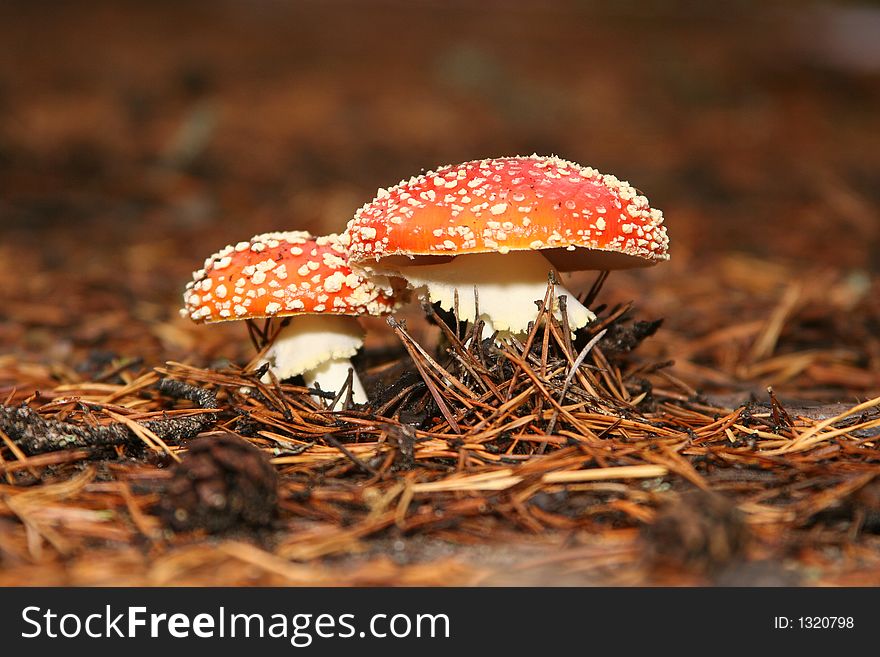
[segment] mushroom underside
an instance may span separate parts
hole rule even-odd
[[[489,337],[497,330],[502,340],[507,334],[521,335],[527,332],[529,323],[534,321],[537,315],[536,301],[543,301],[546,295],[549,274],[553,272],[557,281],[562,279],[551,263],[538,252],[517,251],[504,254],[494,253],[461,255],[442,263],[400,267],[397,271],[423,298],[457,314],[460,321],[474,322],[478,318],[484,321],[483,338]],[[561,310],[557,299],[565,294],[568,322],[571,329],[577,330],[595,319],[595,315],[578,301],[579,300],[559,281],[555,286],[554,315],[561,320]]]
[[[651,259],[610,249],[574,245],[574,248],[560,247],[542,248],[540,253],[557,272],[564,272],[594,271],[644,268],[656,265],[660,258]],[[496,251],[488,249],[482,252],[472,252],[455,256],[436,253],[426,254],[385,254],[377,265],[369,258],[360,264],[360,268],[389,272],[405,271],[408,267],[441,264],[470,255],[493,255]],[[533,253],[530,247],[512,247],[506,255]]]

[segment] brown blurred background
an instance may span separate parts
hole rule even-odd
[[[645,348],[658,357],[677,358],[677,374],[701,389],[746,393],[772,382],[802,396],[860,397],[879,390],[880,273],[880,5],[850,3],[760,2],[361,0],[58,3],[8,0],[0,5],[0,355],[57,364],[62,377],[88,370],[91,358],[143,357],[147,366],[171,359],[197,362],[248,358],[250,346],[239,327],[195,327],[176,316],[183,286],[205,257],[227,244],[267,230],[341,231],[356,208],[372,198],[377,188],[441,164],[497,155],[552,153],[628,179],[666,213],[673,259],[653,270],[613,274],[600,300],[611,303],[635,301],[640,316],[666,318],[665,327]]]

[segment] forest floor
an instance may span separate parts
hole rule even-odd
[[[15,1],[0,14],[0,585],[880,585],[880,137],[873,128],[880,97],[876,75],[835,57],[834,42],[807,38],[810,16],[668,16],[586,16],[562,1],[554,11],[478,12],[462,30],[419,7],[388,9],[381,22],[399,41],[363,33],[366,10],[355,4],[345,19],[322,5],[280,6],[108,3],[55,8],[51,16]],[[264,384],[245,367],[255,354],[244,325],[198,326],[178,315],[183,288],[205,257],[227,244],[270,230],[337,231],[377,189],[437,164],[536,150],[560,155],[630,179],[666,212],[672,259],[648,270],[612,272],[599,290],[594,272],[571,281],[600,316],[572,340],[554,322],[540,324],[526,342],[499,347],[471,341],[418,305],[400,311],[397,326],[371,318],[365,351],[355,360],[374,403],[330,414],[294,382]]]

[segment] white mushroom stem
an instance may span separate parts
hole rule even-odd
[[[307,387],[314,388],[317,383],[322,391],[336,393],[346,385],[350,371],[352,379],[352,401],[356,403],[366,403],[369,399],[357,374],[348,358],[337,358],[328,361],[317,368],[303,372],[303,377]],[[330,410],[336,410],[346,399],[344,394]],[[333,400],[325,399],[328,404]],[[312,397],[318,399],[317,394]]]
[[[272,371],[279,380],[302,374],[307,387],[319,386],[322,391],[336,393],[344,387],[351,370],[352,382],[352,400],[356,403],[366,403],[368,399],[362,384],[349,359],[363,345],[363,330],[355,317],[338,315],[304,315],[291,318],[289,324],[281,330],[261,363],[268,362]],[[269,379],[267,374],[262,380],[266,383]],[[321,396],[313,395],[316,400],[320,400]]]
[[[409,266],[402,272],[411,287],[421,289],[420,294],[432,303],[438,302],[446,310],[454,310],[456,293],[458,298],[458,317],[460,321],[474,322],[478,302],[479,316],[485,323],[482,338],[487,338],[497,330],[501,339],[505,334],[524,335],[528,330],[528,324],[536,319],[538,312],[534,301],[544,301],[547,289],[549,271],[554,271],[557,281],[562,279],[547,259],[538,252],[528,251],[516,251],[505,254],[490,253],[461,255],[446,263],[434,265]],[[572,331],[582,327],[595,319],[595,315],[578,301],[576,297],[561,284],[555,284],[555,298],[565,294],[568,322]],[[553,309],[554,316],[561,320],[561,312],[557,300]]]

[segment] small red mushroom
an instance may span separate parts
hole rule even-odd
[[[649,207],[648,200],[625,181],[556,157],[531,156],[477,160],[443,167],[381,191],[355,214],[342,238],[349,250],[351,266],[367,275],[400,276],[425,299],[451,311],[457,295],[460,319],[474,321],[478,302],[479,316],[485,323],[484,338],[494,332],[522,335],[535,317],[534,301],[544,299],[549,273],[641,267],[667,259],[668,240],[661,211]],[[556,297],[566,294],[569,325],[574,331],[596,318],[561,284],[556,286]]]
[[[223,249],[206,260],[203,269],[196,271],[184,294],[184,307],[180,314],[198,322],[214,322],[276,317],[295,317],[279,333],[264,357],[279,380],[302,374],[308,387],[319,384],[322,391],[340,391],[351,373],[353,402],[367,402],[367,395],[349,360],[363,344],[363,332],[356,317],[363,315],[382,315],[394,310],[396,303],[390,280],[380,277],[369,280],[352,271],[348,264],[348,253],[337,234],[314,237],[304,230],[263,234]]]

